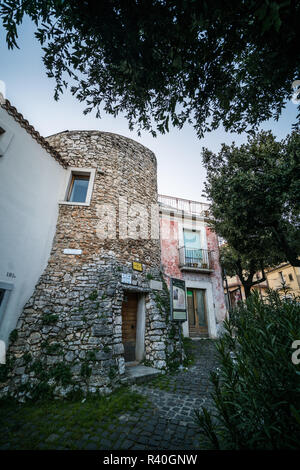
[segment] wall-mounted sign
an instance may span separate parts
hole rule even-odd
[[[180,279],[171,278],[170,286],[171,308],[171,315],[173,320],[187,321],[186,299],[185,286],[185,281]]]
[[[121,277],[121,281],[122,283],[131,284],[132,282],[132,275],[129,273],[122,273]]]
[[[82,250],[80,249],[64,249],[63,253],[66,254],[74,255],[78,255],[82,254]]]
[[[141,271],[139,272],[143,271],[143,268],[141,263],[137,262],[132,262],[132,268],[137,271]]]
[[[163,286],[162,287],[162,283],[161,281],[151,280],[150,281],[150,288],[156,290],[162,290]]]

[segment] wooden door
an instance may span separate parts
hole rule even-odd
[[[208,332],[207,321],[206,300],[205,295],[205,289],[188,289],[187,292],[188,319],[189,321],[189,332],[190,336],[207,336]]]
[[[135,351],[136,343],[136,335],[137,313],[137,308],[138,298],[137,294],[133,293],[125,293],[123,302],[122,307],[122,339],[124,347],[124,352],[125,362],[135,361],[136,359]]]

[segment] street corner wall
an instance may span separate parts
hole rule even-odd
[[[215,306],[215,311],[217,326],[217,331],[222,329],[222,323],[226,316],[226,308],[224,291],[223,282],[222,271],[221,266],[219,260],[219,249],[218,238],[216,234],[210,227],[206,227],[207,248],[211,253],[212,267],[213,271],[210,275],[213,288],[213,294]]]
[[[109,393],[125,375],[124,349],[122,339],[122,305],[125,293],[129,291],[137,292],[145,297],[146,320],[145,333],[145,362],[163,371],[178,355],[179,333],[169,319],[168,290],[157,290],[157,284],[151,287],[154,281],[162,284],[160,248],[159,238],[121,237],[117,226],[116,237],[99,239],[97,232],[99,218],[98,205],[103,203],[118,206],[120,196],[126,199],[129,220],[135,217],[135,209],[130,212],[131,205],[140,204],[151,212],[152,204],[157,203],[156,160],[152,152],[132,140],[113,134],[90,131],[73,131],[52,136],[49,140],[73,168],[96,168],[96,174],[90,206],[60,205],[58,220],[50,258],[47,266],[24,309],[11,339],[6,366],[0,369],[0,396],[11,395],[21,400],[42,395],[61,397],[74,393]],[[141,273],[133,269],[134,260],[142,265]],[[79,254],[66,254],[65,249],[77,249]],[[150,215],[147,221],[148,234],[152,230]]]

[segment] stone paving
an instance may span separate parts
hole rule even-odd
[[[210,374],[217,366],[214,341],[202,339],[193,341],[195,360],[194,365],[188,369],[162,379],[165,389],[156,388],[152,383],[131,386],[133,389],[147,397],[153,406],[145,413],[119,417],[119,421],[135,422],[134,426],[128,433],[126,438],[122,444],[122,448],[135,449],[180,450],[199,448],[201,437],[194,419],[195,415],[194,410],[199,409],[203,404],[207,409],[212,409],[212,402],[211,398],[212,386],[209,380]]]
[[[127,449],[138,450],[192,450],[203,448],[203,442],[194,419],[194,409],[199,409],[203,404],[208,408],[212,408],[212,401],[210,397],[212,386],[209,381],[210,371],[217,367],[214,340],[201,339],[192,343],[195,359],[193,365],[187,370],[182,370],[174,374],[168,374],[155,379],[149,383],[138,385],[132,385],[131,389],[146,397],[146,402],[136,411],[119,415],[117,419],[110,421],[106,418],[99,422],[95,422],[88,431],[69,442],[67,434],[63,429],[55,430],[42,438],[37,448],[42,449],[58,449],[119,450]],[[0,446],[0,449],[11,449],[20,448],[20,443],[13,439]],[[24,424],[28,432],[34,433],[31,423]]]

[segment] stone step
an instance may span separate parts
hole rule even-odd
[[[124,384],[137,384],[144,383],[162,374],[162,372],[158,369],[142,365],[131,365],[125,367],[125,377],[120,381]]]

